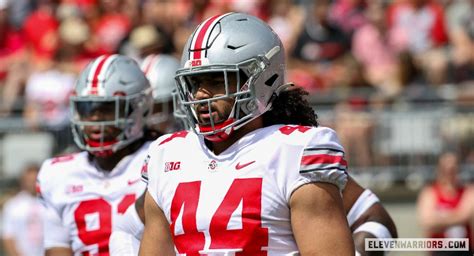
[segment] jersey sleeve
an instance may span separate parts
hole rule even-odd
[[[54,187],[54,180],[51,176],[52,170],[51,172],[52,161],[53,160],[49,159],[45,161],[44,161],[39,171],[36,182],[36,191],[41,203],[42,203],[44,207],[46,207],[50,208],[50,210],[54,211],[51,200],[52,198],[52,189],[50,189]]]
[[[336,185],[341,192],[346,185],[348,177],[346,172],[347,168],[347,163],[344,157],[344,149],[340,144],[335,132],[331,129],[327,128],[312,128],[316,130],[310,135],[309,140],[302,150],[301,156],[299,159],[299,166],[297,176],[292,178],[290,186],[286,196],[288,200],[293,192],[299,187],[307,183],[322,182],[333,184]]]
[[[63,225],[60,217],[55,210],[46,203],[45,202],[44,207],[43,221],[44,229],[48,232],[44,232],[44,245],[45,249],[56,247],[64,247],[69,248],[71,243],[69,239],[69,234],[67,229]]]
[[[43,206],[43,222],[44,230],[48,230],[44,234],[44,245],[45,249],[56,247],[64,247],[69,248],[71,244],[69,233],[67,228],[63,224],[58,210],[54,206],[52,202],[53,194],[53,190],[56,180],[50,175],[52,172],[52,160],[46,160],[43,164],[38,175],[36,188],[41,202]]]

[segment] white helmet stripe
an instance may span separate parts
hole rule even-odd
[[[212,30],[217,23],[224,17],[233,13],[227,13],[222,15],[216,15],[209,18],[205,21],[197,28],[195,34],[194,32],[193,38],[191,42],[190,54],[189,59],[191,60],[196,59],[200,59],[205,56],[201,56],[204,49],[204,55],[207,51],[206,46],[209,36]]]

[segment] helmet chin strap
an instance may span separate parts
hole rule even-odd
[[[234,129],[232,125],[231,127],[228,128],[213,134],[205,135],[204,136],[206,139],[212,142],[221,142],[229,138],[230,134],[232,133]],[[199,132],[204,133],[222,129],[223,127],[227,126],[232,123],[235,122],[235,118],[230,118],[220,124],[214,125],[214,129],[211,125],[199,125],[198,124]]]
[[[103,158],[105,157],[109,157],[114,154],[114,150],[112,148],[100,150],[101,146],[102,147],[110,146],[118,142],[117,141],[117,140],[106,141],[102,142],[93,140],[86,140],[86,145],[94,149],[99,149],[97,150],[89,151],[92,155]]]

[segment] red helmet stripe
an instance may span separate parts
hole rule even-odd
[[[94,95],[98,95],[100,91],[100,85],[104,86],[103,85],[103,77],[105,74],[112,61],[118,56],[116,55],[105,55],[98,57],[92,67],[90,73],[93,77],[89,77],[89,94]]]
[[[98,84],[99,80],[98,77],[106,60],[107,60],[108,56],[101,56],[96,60],[97,64],[95,63],[93,64],[96,64],[94,70],[94,65],[92,68],[90,72],[92,75],[92,79],[90,79],[90,94],[95,95],[99,94],[98,93]]]
[[[151,71],[151,67],[155,64],[157,59],[158,59],[158,54],[153,54],[148,56],[144,59],[142,67],[141,67],[143,72],[148,76],[150,71]]]
[[[216,15],[214,16],[209,18],[201,24],[195,32],[193,40],[191,44],[191,49],[193,52],[191,58],[192,59],[201,59],[202,57],[202,51],[206,49],[206,38],[209,37],[210,32],[217,22],[218,22],[224,17],[230,14],[231,13],[227,13],[227,14],[220,15]]]

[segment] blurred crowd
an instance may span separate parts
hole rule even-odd
[[[367,110],[381,110],[408,103],[453,101],[463,106],[474,104],[474,0],[172,0],[0,0],[0,117],[23,116],[30,130],[46,129],[61,137],[69,135],[68,98],[78,72],[93,58],[102,54],[121,53],[140,61],[151,52],[162,52],[180,56],[185,40],[199,22],[213,15],[230,11],[246,12],[257,16],[269,23],[283,40],[288,60],[288,80],[309,90],[312,103],[322,106],[328,102],[334,112],[334,118],[328,125],[336,129],[350,157],[352,152],[358,152],[358,157],[353,159],[356,166],[369,166],[375,164],[369,143],[374,127],[373,121],[365,114]],[[474,158],[474,154],[464,159]]]
[[[448,101],[472,111],[474,104],[474,0],[0,0],[0,119],[10,117],[22,117],[29,130],[36,131],[45,130],[64,141],[53,150],[58,154],[65,146],[73,145],[69,117],[69,99],[76,77],[89,61],[103,54],[122,53],[140,62],[151,53],[166,53],[179,57],[186,39],[200,22],[213,15],[233,11],[250,13],[268,22],[283,41],[288,61],[288,80],[306,89],[310,94],[310,101],[318,108],[329,105],[333,117],[325,123],[336,130],[347,153],[351,166],[368,167],[390,162],[371,146],[375,124],[368,112],[403,106],[411,103]],[[465,137],[451,137],[448,130],[444,138],[447,142],[458,143],[463,147],[451,165],[456,167],[442,168],[445,164],[440,162],[438,177],[454,177],[452,183],[439,185],[436,190],[458,198],[457,175],[459,165],[466,163],[474,164],[474,117],[459,119],[439,120],[447,130],[459,129]],[[27,181],[22,181],[23,192],[17,200],[29,200],[34,191]],[[421,223],[427,233],[441,230],[434,223]],[[10,240],[16,235],[14,226],[10,225],[2,235]],[[23,179],[27,180],[29,173],[37,174],[37,166],[35,171],[25,171]],[[454,225],[463,224],[467,217],[463,216]],[[420,201],[432,202],[420,196]],[[36,212],[34,208],[21,212]],[[32,220],[27,223],[35,226],[36,222]],[[422,212],[421,219],[426,221]]]

